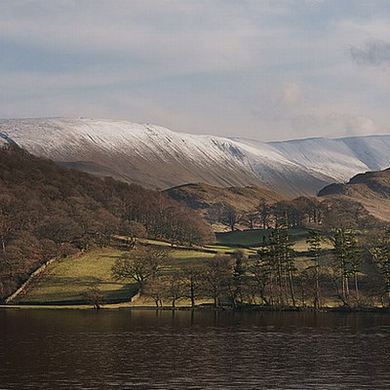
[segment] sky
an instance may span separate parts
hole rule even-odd
[[[330,137],[390,133],[390,1],[386,0],[220,0],[107,0],[0,0],[0,118],[53,117],[79,117],[120,119],[157,124],[177,131],[225,136],[240,136],[267,141],[320,136]]]

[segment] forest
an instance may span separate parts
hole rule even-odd
[[[213,235],[208,224],[203,221],[198,215],[159,192],[145,189],[137,185],[130,185],[107,178],[98,178],[85,173],[60,167],[52,161],[36,157],[13,145],[0,149],[0,299],[4,298],[26,279],[33,270],[49,259],[57,257],[64,257],[96,247],[109,246],[114,236],[125,235],[130,241],[135,237],[150,237],[188,245],[198,244],[212,240]]]
[[[348,199],[320,199],[316,197],[302,196],[294,199],[277,201],[273,202],[263,198],[258,200],[257,206],[246,212],[241,211],[230,205],[222,203],[210,206],[206,212],[205,219],[211,223],[217,223],[225,226],[232,231],[234,231],[239,228],[250,229],[261,228],[263,229],[275,227],[279,225],[286,224],[290,227],[296,228],[301,227],[309,227],[329,231],[332,229],[340,227],[373,229],[381,226],[383,223],[372,216],[368,212],[360,203],[352,201]]]

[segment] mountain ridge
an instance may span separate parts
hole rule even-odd
[[[148,124],[139,124],[118,120],[108,120],[53,118],[44,119],[32,119],[0,120],[0,132],[12,141],[33,154],[52,159],[61,164],[102,176],[110,176],[126,182],[133,182],[151,187],[164,189],[188,183],[205,183],[222,187],[241,186],[261,186],[288,196],[307,195],[314,195],[323,187],[335,181],[345,181],[359,172],[384,169],[390,162],[390,135],[358,137],[351,140],[350,137],[333,139],[321,138],[311,138],[300,140],[265,142],[237,137],[227,138],[209,135],[198,135],[175,132],[159,126]]]

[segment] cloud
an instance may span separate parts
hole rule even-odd
[[[284,86],[283,95],[283,102],[288,105],[293,106],[300,104],[303,100],[303,92],[300,86],[295,82],[289,82]]]
[[[221,71],[227,71],[240,69],[252,63],[252,52],[248,46],[257,35],[258,27],[243,21],[233,6],[225,6],[217,11],[217,4],[209,6],[204,2],[194,2],[168,1],[147,3],[140,1],[116,1],[114,5],[111,1],[87,2],[74,2],[54,1],[48,6],[46,1],[23,2],[24,8],[17,2],[8,6],[0,19],[0,30],[2,38],[16,45],[28,46],[47,52],[64,52],[71,56],[92,55],[103,64],[111,61],[126,62],[153,70],[164,68],[167,74]]]
[[[295,116],[292,121],[293,127],[302,131],[306,131],[310,132],[315,127],[320,134],[326,134],[329,136],[340,136],[363,135],[382,133],[384,130],[376,121],[368,117],[354,113],[347,113],[339,111],[331,112],[326,109],[323,113],[319,112],[315,113],[305,114]]]
[[[353,60],[360,64],[376,66],[385,65],[390,65],[390,43],[380,41],[375,41],[368,42],[362,47],[358,47],[352,46],[350,50]]]
[[[75,0],[2,0],[0,6],[0,117],[46,116],[61,115],[122,118],[134,121],[146,121],[173,127],[177,130],[225,135],[257,136],[263,140],[307,136],[386,131],[384,124],[390,123],[388,107],[390,77],[383,70],[389,63],[390,22],[385,16],[390,10],[389,1],[375,0],[318,1],[314,0],[243,0],[239,2],[227,0],[119,0],[115,1]],[[354,62],[375,66],[356,66]]]

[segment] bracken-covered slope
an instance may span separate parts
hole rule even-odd
[[[390,168],[380,171],[363,173],[355,176],[346,184],[335,183],[327,186],[319,192],[319,196],[334,199],[348,199],[360,203],[375,217],[386,221],[390,221]]]
[[[164,128],[147,124],[136,124],[125,121],[57,118],[57,119],[0,120],[0,134],[34,154],[52,159],[64,165],[95,174],[109,176],[128,182],[134,182],[150,187],[163,189],[188,183],[206,183],[219,186],[265,186],[272,190],[289,196],[306,194],[311,196],[326,185],[335,181],[345,181],[359,172],[382,169],[390,165],[390,135],[337,139],[313,139],[268,143],[238,138],[233,139],[203,135],[196,135],[174,132]]]
[[[255,210],[262,200],[271,203],[286,199],[281,195],[267,189],[253,186],[237,187],[229,187],[223,188],[202,183],[188,184],[171,188],[165,191],[170,197],[178,201],[182,202],[191,209],[200,210],[207,210],[215,206],[222,205],[230,207],[240,212],[247,212]]]

